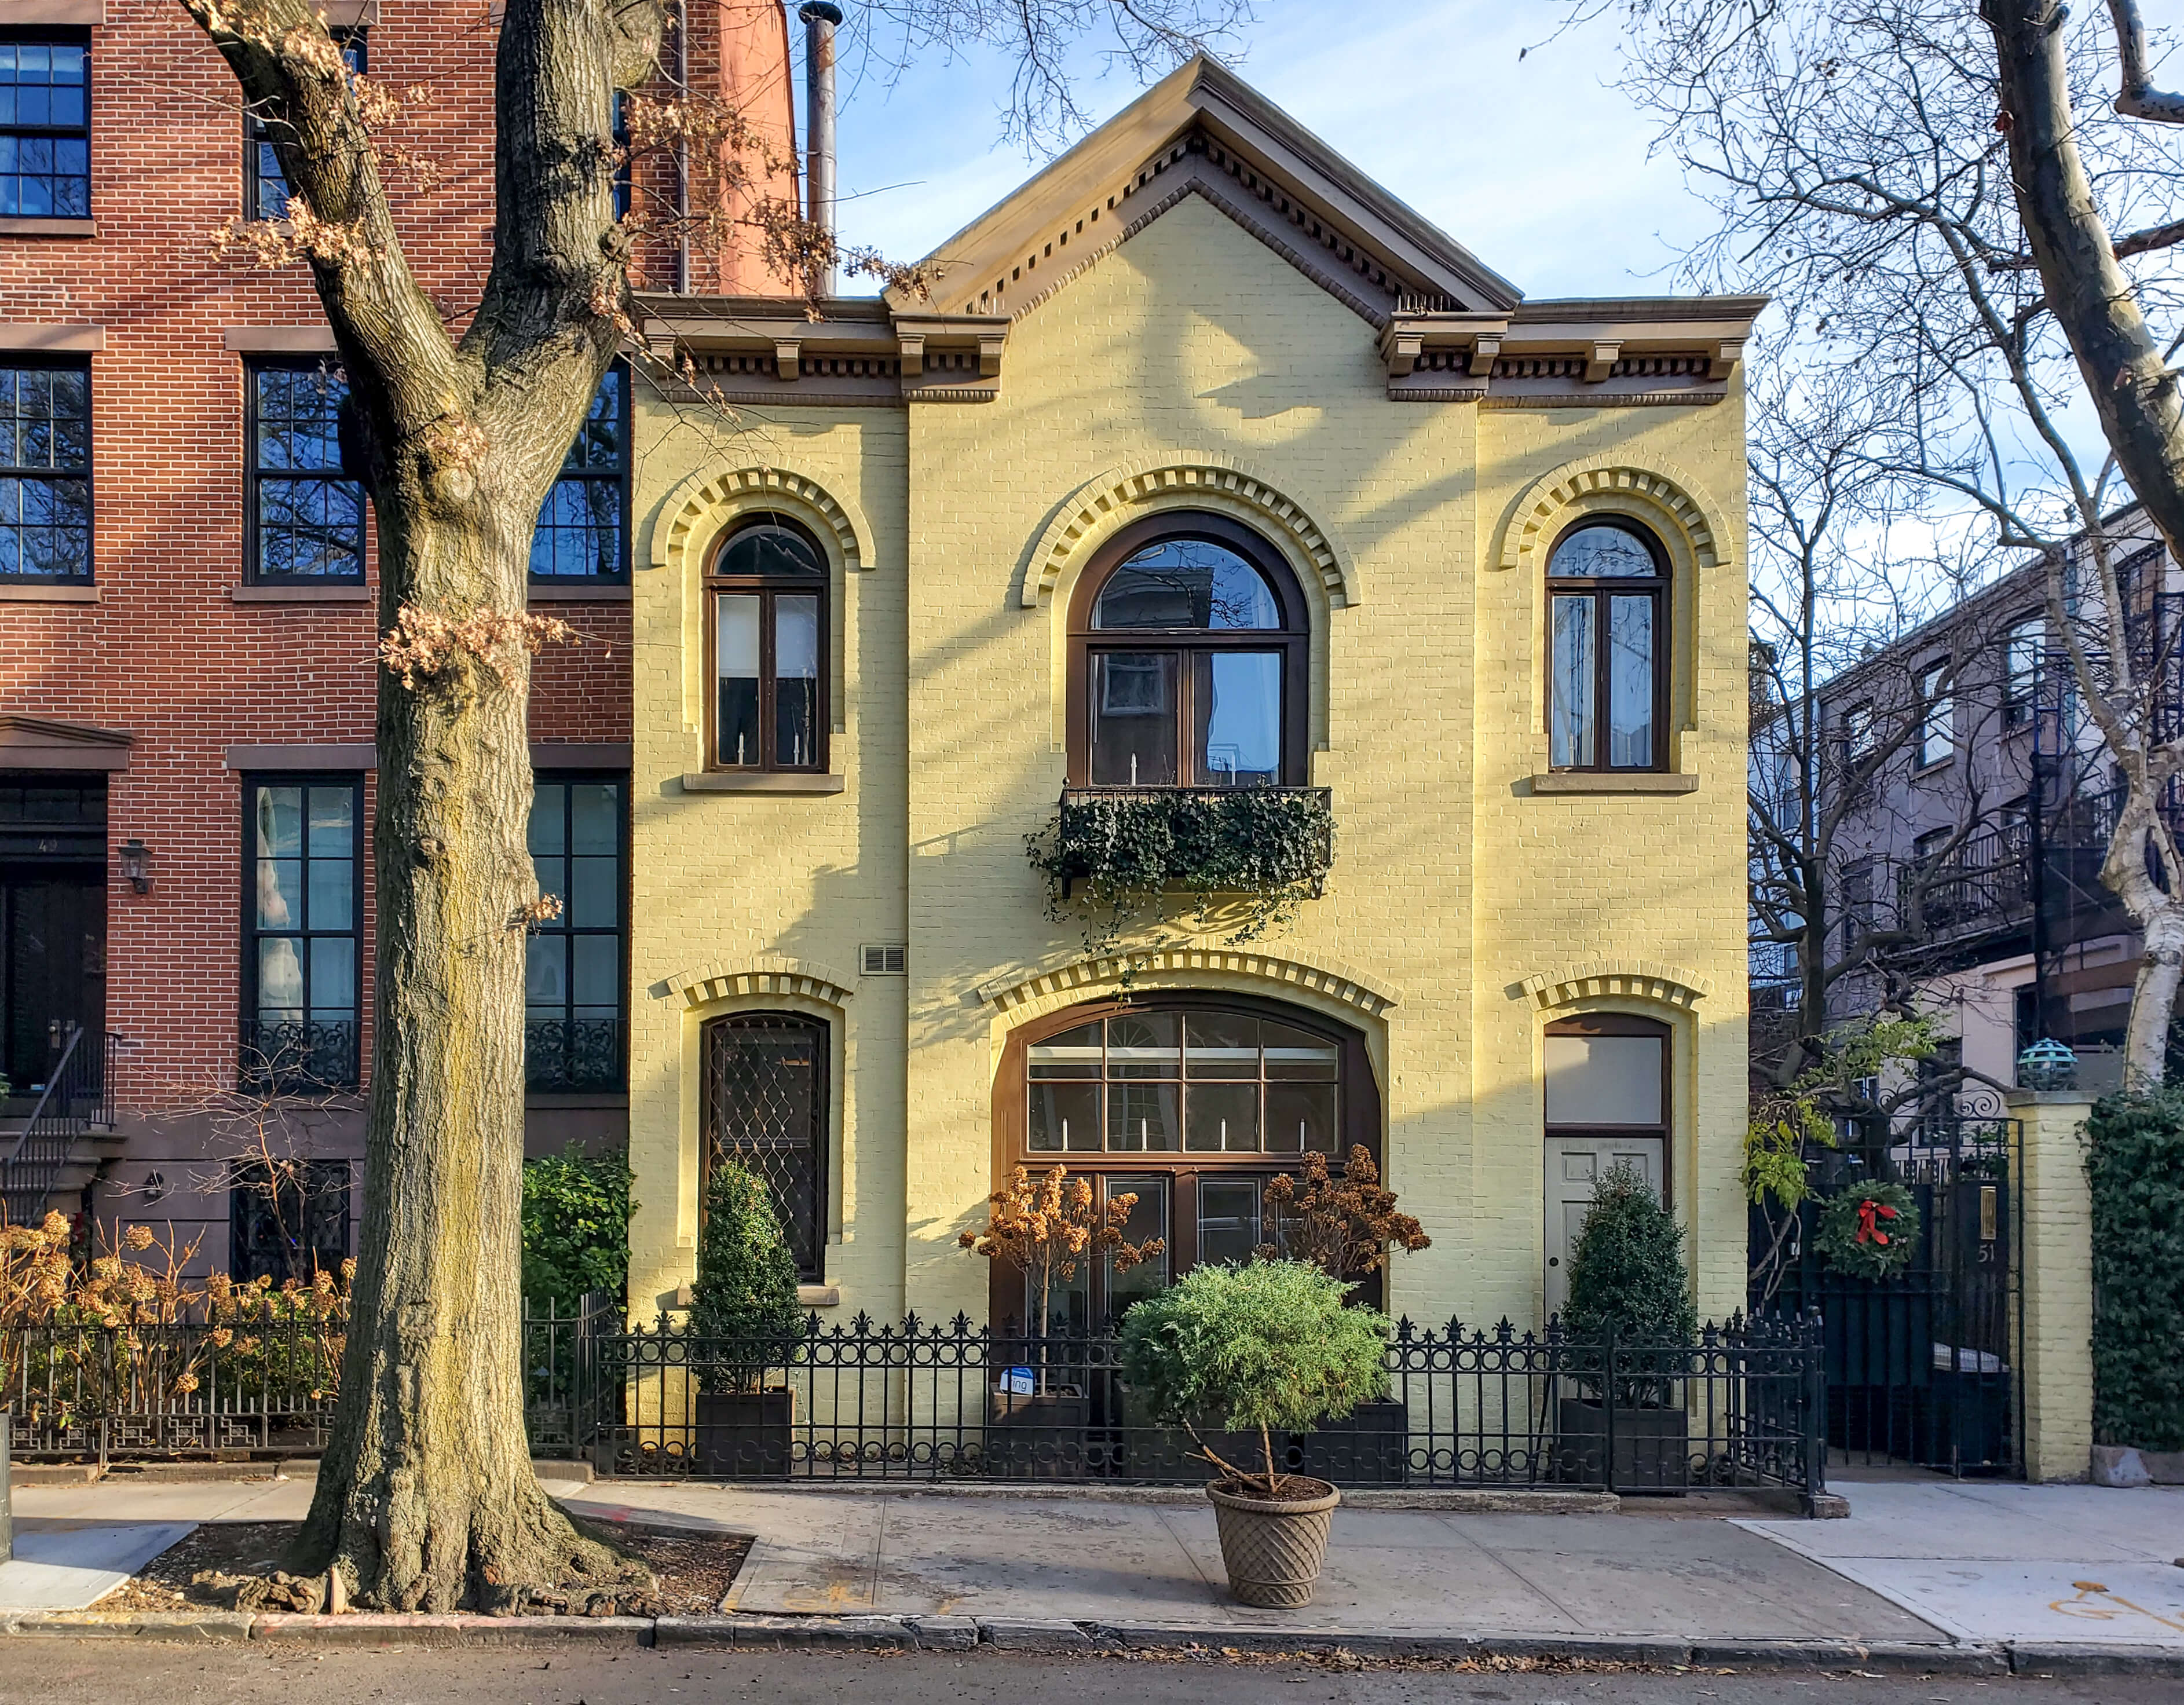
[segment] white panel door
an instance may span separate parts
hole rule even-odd
[[[1622,1164],[1644,1177],[1658,1195],[1663,1184],[1663,1139],[1658,1136],[1635,1135],[1624,1137],[1550,1137],[1546,1143],[1545,1184],[1546,1230],[1545,1308],[1548,1317],[1560,1312],[1567,1305],[1568,1263],[1599,1178]]]

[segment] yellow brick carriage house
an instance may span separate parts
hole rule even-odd
[[[636,398],[631,1096],[633,1313],[649,1317],[691,1282],[706,1170],[735,1156],[770,1184],[822,1319],[992,1317],[1021,1307],[956,1241],[1013,1167],[1063,1164],[1138,1201],[1132,1230],[1166,1240],[1153,1267],[1082,1276],[1063,1306],[1099,1315],[1194,1262],[1245,1254],[1261,1240],[1265,1182],[1309,1154],[1368,1147],[1434,1241],[1390,1274],[1387,1306],[1419,1319],[1535,1324],[1557,1306],[1570,1229],[1596,1170],[1621,1157],[1648,1171],[1687,1230],[1701,1312],[1723,1316],[1742,1301],[1745,1212],[1736,1178],[1745,1095],[1743,420],[1738,360],[1756,302],[1726,298],[1532,302],[1230,75],[1193,62],[935,252],[927,298],[829,301],[816,318],[760,298],[653,299],[645,335],[695,382]],[[1323,888],[1251,940],[1181,902],[1103,942],[1027,858],[1067,788],[1122,798],[1244,788],[1325,801],[1335,849]]]

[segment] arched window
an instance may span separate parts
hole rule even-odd
[[[1671,1033],[1665,1023],[1630,1015],[1592,1012],[1550,1023],[1543,1038],[1546,1206],[1545,1294],[1548,1313],[1559,1312],[1567,1299],[1568,1262],[1600,1178],[1617,1167],[1627,1167],[1646,1179],[1665,1199],[1669,1153]]]
[[[723,770],[823,772],[827,764],[826,662],[827,655],[827,560],[806,532],[781,516],[755,517],[731,533],[716,551],[707,573],[709,672],[715,684],[708,766]]]
[[[1581,521],[1557,541],[1548,562],[1548,716],[1551,766],[1561,770],[1649,770],[1664,767],[1669,562],[1658,540],[1635,522],[1618,518]]]
[[[1139,1268],[1078,1273],[1062,1317],[1084,1322],[1113,1314],[1199,1262],[1246,1260],[1261,1244],[1280,1244],[1282,1229],[1264,1212],[1264,1186],[1277,1173],[1297,1171],[1306,1153],[1322,1153],[1340,1164],[1354,1144],[1379,1153],[1379,1101],[1362,1036],[1293,1006],[1232,997],[1161,994],[1076,1007],[1028,1027],[1011,1041],[998,1093],[996,1171],[1005,1179],[1017,1165],[1035,1176],[1057,1163],[1094,1179],[1103,1199],[1135,1195],[1128,1238],[1163,1240],[1166,1255]],[[1002,1318],[1020,1313],[1023,1301],[997,1273],[993,1305]]]
[[[767,1186],[802,1279],[823,1282],[829,1068],[828,1028],[822,1021],[789,1012],[736,1013],[709,1022],[701,1034],[701,1163],[706,1178],[716,1164],[733,1161]]]
[[[1211,515],[1157,516],[1119,533],[1085,574],[1072,605],[1068,773],[1072,785],[1102,787],[1301,785],[1306,760],[1306,615],[1296,583],[1276,552],[1248,530]]]

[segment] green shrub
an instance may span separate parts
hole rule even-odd
[[[701,1337],[744,1341],[754,1363],[782,1358],[778,1341],[801,1337],[805,1323],[797,1301],[798,1273],[769,1194],[763,1184],[733,1162],[716,1163],[708,1181],[688,1323],[693,1333]],[[749,1380],[730,1373],[700,1378],[705,1390],[743,1385],[758,1378],[755,1372]]]
[[[1580,1347],[1570,1365],[1596,1395],[1602,1384],[1601,1357],[1585,1354],[1584,1346],[1615,1342],[1618,1368],[1664,1373],[1674,1371],[1681,1358],[1643,1353],[1696,1344],[1698,1324],[1683,1258],[1683,1232],[1646,1180],[1627,1167],[1616,1167],[1599,1180],[1570,1259],[1568,1303],[1561,1318],[1566,1340]],[[1675,1394],[1668,1379],[1618,1379],[1617,1403],[1647,1407],[1671,1401]]]
[[[2102,1442],[2162,1451],[2184,1451],[2184,1088],[2168,1086],[2153,1093],[2114,1095],[2098,1103],[2087,1124],[2087,1171],[2092,1196],[2092,1259],[2095,1307],[2092,1348],[2096,1437]]]
[[[561,1155],[526,1162],[523,1176],[521,1285],[526,1299],[551,1300],[563,1312],[572,1312],[585,1295],[603,1290],[621,1298],[627,1280],[632,1174],[621,1154],[592,1157],[572,1145]]]
[[[1360,1404],[1385,1396],[1388,1385],[1385,1366],[1386,1317],[1368,1308],[1345,1307],[1347,1287],[1313,1266],[1295,1261],[1266,1261],[1240,1267],[1201,1266],[1166,1290],[1133,1306],[1123,1319],[1120,1347],[1121,1373],[1158,1420],[1181,1420],[1195,1432],[1198,1424],[1260,1433],[1269,1492],[1278,1489],[1270,1433],[1303,1431],[1351,1415]]]

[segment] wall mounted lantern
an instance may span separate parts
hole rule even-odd
[[[122,875],[130,882],[135,892],[142,895],[151,890],[150,850],[141,839],[132,837],[120,844],[117,850]]]

